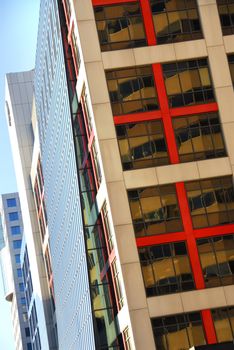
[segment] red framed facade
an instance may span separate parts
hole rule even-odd
[[[206,228],[198,229],[193,229],[189,206],[185,189],[184,182],[176,183],[176,189],[184,230],[183,232],[170,233],[154,236],[136,238],[137,247],[141,247],[159,244],[182,241],[186,241],[192,269],[195,281],[196,289],[205,289],[205,284],[196,243],[195,239],[234,233],[234,224],[229,224]],[[177,164],[180,162],[176,144],[175,136],[172,124],[172,118],[191,115],[218,111],[218,106],[216,102],[183,107],[169,108],[168,100],[163,75],[162,66],[159,62],[152,65],[155,84],[157,92],[160,109],[156,111],[121,115],[114,116],[114,124],[118,125],[127,123],[145,121],[161,119],[163,123],[166,141],[167,145],[171,164]],[[139,0],[141,6],[148,46],[156,45],[157,43],[149,0]],[[202,318],[208,344],[216,343],[217,339],[213,322],[210,310],[201,310]],[[138,2],[138,0],[92,0],[93,6],[121,4],[122,3]]]

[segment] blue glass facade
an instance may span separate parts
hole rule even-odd
[[[61,349],[95,349],[93,326],[84,238],[77,173],[76,166],[69,100],[60,27],[59,23],[57,1],[41,0],[35,79],[35,89],[36,105],[39,128],[41,149],[41,157],[45,183],[45,195],[48,218],[48,227],[50,234],[50,243],[55,295],[59,345]]]

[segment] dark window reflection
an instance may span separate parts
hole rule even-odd
[[[148,66],[139,66],[136,68],[128,68],[117,70],[107,71],[106,74],[107,81],[110,99],[113,115],[118,115],[125,114],[148,111],[158,109],[157,95],[153,75],[152,68],[149,64]]]
[[[215,309],[211,310],[215,328],[217,338],[217,342],[220,343],[229,341],[233,341],[234,327],[234,307],[228,307],[230,308]]]
[[[212,85],[211,79],[209,71],[207,59],[196,59],[198,60],[182,61],[175,62],[164,64],[162,64],[166,88],[167,93],[170,107],[175,107],[198,104],[206,102],[212,102],[215,100]]]
[[[175,187],[174,185],[165,185],[167,186],[150,187],[129,191],[128,194],[131,212],[136,237],[148,235],[152,235],[169,232],[182,231],[182,224],[177,199]]]
[[[102,51],[124,49],[132,47],[146,46],[146,40],[144,26],[142,18],[141,9],[139,3],[130,3],[128,4],[119,4],[107,6],[102,6],[94,7],[94,11],[101,48]]]
[[[194,228],[198,228],[210,226],[220,225],[234,222],[234,192],[232,178],[228,176],[226,177],[221,177],[217,178],[198,181],[190,182],[185,183],[192,219],[193,225]]]
[[[173,120],[173,126],[175,133],[179,155],[180,161],[183,162],[213,158],[218,157],[222,157],[226,155],[220,122],[219,118],[218,113],[211,113],[209,114],[205,114],[197,115],[175,118]]]
[[[199,39],[203,37],[202,34],[197,5],[195,0],[150,0],[151,7],[153,15],[153,19],[157,40],[157,44],[185,41],[188,40]]]
[[[227,235],[225,236],[221,236],[202,239],[197,240],[198,249],[201,263],[203,271],[206,287],[214,287],[222,285],[227,285],[234,284],[234,276],[233,278],[234,270],[234,235]]]
[[[127,124],[116,126],[117,135],[120,152],[123,168],[125,170],[131,169],[144,168],[152,166],[157,166],[162,165],[170,163],[169,162],[163,127],[161,121],[153,121],[151,122],[137,123]]]
[[[195,288],[191,269],[189,259],[187,253],[187,248],[185,242],[178,243],[175,243],[139,248],[139,254],[145,287],[147,296],[151,296],[167,294],[183,291],[191,290]]]
[[[234,33],[234,0],[217,0],[218,8],[223,35],[229,35]]]
[[[192,313],[182,314],[151,319],[155,342],[157,350],[174,350],[189,349],[193,347],[206,344],[206,341],[201,318],[200,312],[196,312]]]

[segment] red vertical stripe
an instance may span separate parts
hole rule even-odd
[[[207,343],[209,344],[213,344],[217,343],[217,339],[214,325],[212,317],[211,312],[210,310],[202,310],[201,312],[203,323],[204,328],[206,335]]]
[[[156,44],[156,38],[153,21],[151,8],[150,5],[149,0],[140,0],[141,7],[142,11],[142,13],[145,29],[147,40],[148,45],[151,46],[152,46]]]
[[[157,88],[158,100],[160,107],[162,115],[162,118],[164,126],[165,135],[168,148],[169,157],[172,164],[177,163],[179,162],[179,158],[177,148],[174,131],[173,130],[172,121],[171,119],[169,106],[168,101],[165,84],[164,81],[162,68],[161,64],[153,64],[152,69],[153,67],[153,71],[156,88]]]
[[[192,269],[194,277],[195,284],[197,289],[200,289],[205,288],[205,285],[201,266],[197,247],[195,238],[193,234],[192,219],[191,221],[190,211],[186,194],[184,183],[180,182],[182,183],[176,183],[176,187],[180,210],[185,231],[187,236],[187,245]]]

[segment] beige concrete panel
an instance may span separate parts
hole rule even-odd
[[[129,263],[138,262],[139,264],[139,259],[137,249],[133,227],[132,225],[118,225],[120,226],[115,226],[115,233],[120,259],[121,264],[125,264]]]
[[[225,47],[225,51],[228,53],[233,53],[234,51],[234,35],[226,35],[228,36],[223,36],[224,45]]]
[[[121,181],[123,178],[122,171],[122,167],[120,159],[118,145],[116,139],[111,139],[107,140],[100,140],[99,143],[102,161],[106,180],[108,182],[117,181]]]
[[[216,4],[216,0],[197,0],[199,6],[205,5]]]
[[[178,294],[174,294],[159,296],[148,298],[147,299],[150,317],[156,317],[175,314],[182,313],[184,312],[180,295],[180,293],[176,293]]]
[[[87,77],[91,98],[92,104],[103,103],[105,103],[109,102],[109,96],[107,88],[105,75],[103,67],[102,62],[94,62],[90,63],[86,63],[86,71]]]
[[[226,123],[222,125],[223,129],[223,132],[226,145],[227,151],[231,164],[234,165],[234,122],[230,123]]]
[[[188,59],[203,57],[207,56],[207,52],[205,40],[201,39],[202,40],[184,41],[186,42],[175,43],[174,46],[176,58],[177,60]]]
[[[138,350],[156,350],[153,334],[152,328],[148,312],[146,309],[143,309],[141,310],[130,311],[130,315],[132,322],[133,334],[135,342],[136,348]]]
[[[78,21],[93,19],[94,19],[94,14],[93,10],[92,1],[90,0],[81,0],[77,1],[74,1],[72,2],[74,6],[76,17]]]
[[[159,183],[160,184],[175,183],[173,182],[187,181],[197,179],[199,178],[199,174],[196,162],[189,162],[191,163],[186,163],[176,164],[159,167],[156,168],[157,175]]]
[[[183,293],[181,293],[181,296],[184,312],[188,312],[193,311],[205,309],[216,308],[226,306],[226,301],[223,287],[219,287],[217,288],[210,288],[201,290],[191,291]]]
[[[124,184],[123,180],[118,182],[112,182],[107,184],[107,188],[109,195],[110,205],[112,214],[113,224],[115,225],[132,224],[132,222],[130,210],[128,202],[128,199],[125,187],[124,188]]]
[[[137,48],[133,49],[136,65],[151,64],[161,62],[166,62],[176,60],[176,58],[173,44],[164,44],[166,45],[152,46]]]
[[[228,86],[226,87],[220,87],[215,89],[216,96],[220,114],[221,122],[224,123],[229,122],[233,122],[234,120],[234,97],[233,88],[232,86]]]
[[[135,58],[132,49],[129,49],[125,50],[120,50],[105,52],[102,53],[102,57],[104,68],[107,69],[120,68],[130,66],[135,66]]]
[[[229,285],[231,286],[224,286],[223,289],[224,287],[224,292],[226,299],[227,305],[234,305],[234,285]]]
[[[232,87],[232,83],[226,54],[224,48],[224,46],[214,46],[208,48],[209,61],[213,83],[215,88],[219,87],[230,86]]]
[[[153,186],[158,184],[155,168],[148,168],[144,169],[140,169],[127,171],[124,172],[124,177],[125,185],[127,189],[139,188],[140,187]]]
[[[114,125],[112,112],[111,108],[110,103],[106,103],[102,104],[97,104],[93,105],[93,110],[96,128],[97,134],[99,140],[109,139],[116,138],[115,128]]]
[[[200,176],[202,179],[214,177],[223,176],[232,174],[232,170],[229,158],[225,157],[226,158],[220,158],[198,161],[197,163]]]
[[[210,5],[206,3],[205,5],[200,6],[199,10],[200,14],[200,18],[202,23],[203,31],[207,46],[212,46],[221,45],[223,44],[221,26],[220,28],[220,23],[219,16],[216,4],[210,4]]]
[[[145,291],[142,274],[141,269],[139,261],[138,263],[131,263],[122,265],[122,269],[123,279],[125,284],[125,288],[129,309],[130,310],[135,310],[140,309],[148,307],[147,306]]]
[[[83,21],[79,22],[79,34],[82,50],[84,62],[93,62],[101,60],[101,55],[98,36],[95,22],[92,20],[86,20],[88,21]]]

